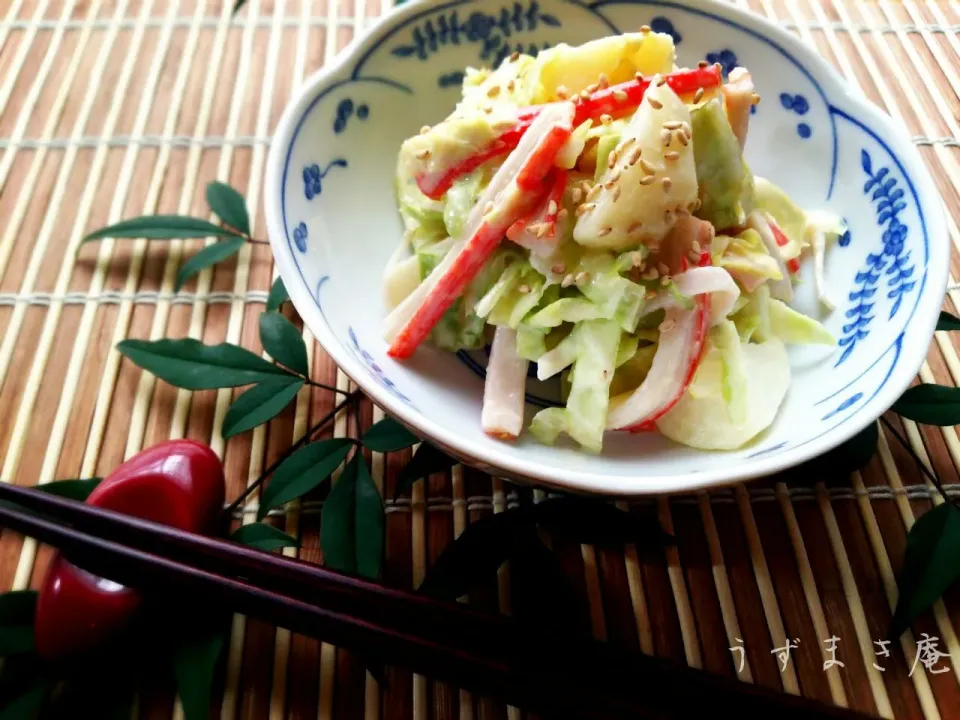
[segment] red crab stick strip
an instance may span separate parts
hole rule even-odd
[[[496,173],[466,221],[463,235],[421,285],[387,317],[385,330],[390,346],[388,354],[399,359],[408,358],[428,335],[446,311],[474,278],[500,243],[510,225],[521,217],[539,200],[543,192],[543,180],[553,166],[558,153],[572,132],[575,109],[572,103],[560,103],[541,113],[531,124],[529,131]]]
[[[769,225],[778,246],[783,247],[789,244],[789,240],[777,224],[773,222],[769,222]],[[785,262],[790,273],[797,273],[800,269],[800,264],[798,258],[794,258]]]
[[[549,186],[549,192],[540,204],[529,215],[514,222],[507,231],[507,238],[539,255],[546,256],[554,250],[556,242],[556,227],[566,188],[568,172],[564,169],[555,167],[544,183]]]
[[[490,160],[512,150],[527,131],[531,123],[545,108],[554,106],[560,103],[551,103],[546,105],[525,107],[520,110],[518,123],[500,135],[491,146],[442,172],[422,173],[416,177],[417,185],[424,194],[435,200],[440,200],[456,179],[474,170]],[[595,92],[586,99],[578,100],[573,123],[574,127],[589,119],[598,120],[603,114],[619,117],[630,113],[640,105],[652,79],[640,77]],[[663,76],[667,85],[681,96],[694,93],[699,89],[708,89],[721,86],[722,80],[719,65],[678,71]]]

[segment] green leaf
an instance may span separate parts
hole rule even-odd
[[[288,547],[297,547],[298,543],[296,539],[274,527],[264,523],[252,523],[239,527],[231,536],[230,540],[252,547],[267,551]]]
[[[226,439],[256,427],[270,420],[286,408],[304,385],[304,380],[289,376],[262,381],[239,396],[229,408],[223,421],[222,436]]]
[[[175,215],[154,215],[128,219],[95,231],[85,236],[84,242],[110,237],[121,238],[173,239],[219,237],[237,237],[237,232],[214,224],[202,219]]]
[[[333,486],[324,504],[321,519],[321,540],[326,567],[342,572],[356,573],[369,578],[376,578],[380,572],[383,553],[384,531],[384,511],[381,497],[369,473],[366,462],[361,453],[356,453]]]
[[[428,442],[424,441],[419,445],[410,461],[403,468],[395,487],[394,496],[398,496],[407,490],[418,480],[429,476],[435,473],[444,472],[457,464],[456,460],[447,455]]]
[[[675,539],[663,530],[655,516],[642,519],[629,512],[621,510],[609,502],[575,497],[550,498],[528,508],[528,516],[535,522],[543,525],[550,530],[577,543],[619,547],[628,543],[634,543],[640,548],[672,545]]]
[[[175,286],[175,291],[179,291],[190,278],[201,271],[237,253],[246,241],[239,237],[233,237],[205,247],[199,251],[183,264],[177,275]]]
[[[38,596],[37,591],[29,590],[22,591],[11,591],[0,595],[0,625],[4,626],[26,624],[32,625]]]
[[[266,305],[266,311],[272,311],[279,310],[283,303],[289,300],[289,296],[282,279],[279,275],[274,282],[269,293]]]
[[[226,224],[248,236],[250,232],[249,216],[243,196],[232,187],[222,182],[215,181],[208,184],[206,190],[206,196],[207,202],[213,212]]]
[[[60,480],[35,486],[34,489],[73,500],[84,502],[90,494],[97,486],[101,482],[101,478],[96,477],[88,479],[72,479]]]
[[[878,424],[874,422],[845,442],[829,451],[795,468],[790,474],[800,479],[819,481],[826,476],[839,477],[847,477],[852,473],[865,467],[876,452],[879,436]]]
[[[361,453],[357,453],[355,459],[359,458],[355,486],[355,527],[356,567],[359,574],[364,577],[375,579],[379,576],[383,558],[385,530],[385,513],[382,498],[371,476],[366,462]]]
[[[303,495],[320,485],[345,459],[352,444],[350,440],[338,438],[310,443],[287,458],[276,470],[261,497],[258,519],[263,519],[269,511]]]
[[[379,452],[388,452],[395,451],[409,447],[419,442],[418,438],[397,421],[392,418],[387,417],[372,425],[362,437],[360,442],[368,449]]]
[[[933,508],[917,520],[908,534],[906,550],[898,583],[899,597],[890,628],[889,637],[896,640],[919,615],[926,611],[960,576],[960,509],[948,502]]]
[[[453,600],[467,594],[472,583],[480,579],[486,579],[507,560],[512,550],[530,530],[528,507],[518,507],[494,514],[468,525],[458,538],[444,549],[418,588],[418,592],[442,599]]]
[[[261,313],[259,320],[259,327],[261,343],[274,360],[305,377],[309,375],[309,371],[306,346],[300,332],[288,319],[279,313]]]
[[[54,686],[53,678],[41,675],[33,678],[24,691],[15,697],[11,702],[0,709],[0,720],[26,720],[37,717],[44,703]]]
[[[182,704],[185,720],[206,720],[209,716],[213,683],[218,661],[225,643],[224,631],[219,630],[205,634],[188,634],[179,644],[175,651],[173,660],[177,691]]]
[[[949,426],[960,424],[960,388],[950,387],[932,384],[923,384],[909,388],[894,404],[891,408],[902,416],[922,424]]]
[[[13,591],[0,595],[0,657],[30,652],[34,649],[34,618],[37,599],[37,591]]]
[[[34,650],[34,629],[32,624],[30,625],[22,625],[0,626],[0,657],[3,657],[30,652]]]
[[[941,311],[936,328],[939,331],[953,331],[960,330],[960,319],[949,312]]]
[[[136,364],[174,386],[191,390],[212,389],[241,386],[289,375],[287,371],[267,361],[258,355],[238,346],[225,343],[209,346],[191,338],[174,340],[164,339],[155,341],[137,340],[125,340],[117,344],[117,350]]]

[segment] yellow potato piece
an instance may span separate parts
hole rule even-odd
[[[563,44],[542,52],[537,58],[540,64],[539,87],[534,101],[538,103],[548,102],[558,99],[556,92],[558,87],[562,86],[572,93],[580,92],[598,81],[602,73],[612,85],[630,80],[638,71],[649,75],[669,72],[673,69],[674,49],[672,38],[667,34],[650,33],[633,33],[597,39],[576,47]]]

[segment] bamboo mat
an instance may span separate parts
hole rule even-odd
[[[254,0],[234,19],[231,0],[0,0],[0,480],[24,485],[107,473],[128,455],[168,437],[192,437],[210,443],[224,458],[232,498],[332,404],[329,395],[302,393],[295,407],[266,427],[224,443],[217,433],[230,393],[178,391],[123,361],[111,347],[125,337],[191,336],[259,349],[256,327],[274,273],[268,248],[250,247],[173,296],[171,289],[178,262],[199,243],[102,242],[74,252],[84,232],[124,217],[153,212],[204,214],[204,185],[217,177],[246,192],[257,234],[264,234],[261,191],[269,136],[294,85],[333,56],[391,0]],[[960,718],[960,591],[954,590],[913,628],[939,638],[947,672],[909,671],[917,649],[910,634],[879,659],[875,643],[886,631],[908,527],[931,506],[931,489],[896,442],[882,436],[878,456],[859,474],[788,485],[776,478],[706,495],[649,501],[679,546],[652,557],[553,543],[580,592],[584,613],[568,621],[607,640],[732,676],[738,674],[736,644],[746,649],[741,679],[896,718]],[[784,25],[814,46],[872,101],[906,124],[937,180],[951,214],[952,278],[960,278],[960,100],[960,4],[950,1],[749,0],[749,8]],[[381,690],[349,653],[238,617],[216,695],[223,718],[520,718],[516,710],[398,670],[388,670],[389,687]],[[525,499],[529,491],[460,467],[388,505],[386,582],[414,587],[437,555],[467,524]],[[952,493],[960,494],[960,441],[954,428],[920,428],[907,421],[902,429]],[[49,551],[10,533],[0,535],[0,587],[37,586],[49,559]],[[171,677],[145,677],[139,690],[139,716],[154,718],[180,716]],[[932,345],[920,379],[960,384],[957,338],[940,333]],[[288,532],[304,531],[303,558],[320,562],[316,502],[283,520]],[[374,457],[373,472],[388,498],[404,456]],[[346,387],[347,380],[312,342],[313,377]],[[510,608],[506,574],[471,601],[486,607]],[[782,673],[773,651],[788,638],[800,641]],[[838,636],[837,666],[824,671],[830,636]],[[358,415],[363,427],[380,415],[368,403]],[[356,420],[343,417],[334,432],[356,432]]]

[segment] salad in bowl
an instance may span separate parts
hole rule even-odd
[[[800,208],[779,186],[753,173],[744,156],[753,110],[760,101],[748,67],[722,72],[719,64],[677,67],[673,38],[644,26],[638,31],[605,37],[577,46],[559,44],[534,56],[514,53],[496,67],[466,68],[460,100],[451,114],[402,142],[396,165],[396,201],[405,232],[382,277],[388,310],[382,328],[390,356],[403,363],[425,342],[450,352],[490,347],[480,422],[486,435],[510,441],[525,433],[548,445],[565,436],[589,454],[602,452],[605,431],[658,432],[676,443],[702,450],[742,449],[772,424],[791,387],[787,345],[833,345],[838,341],[819,321],[791,307],[802,263],[812,263],[815,291],[824,314],[834,308],[824,283],[825,252],[846,230],[841,218],[815,208]],[[534,369],[537,380],[557,379],[562,405],[542,409],[525,425],[525,386]]]

